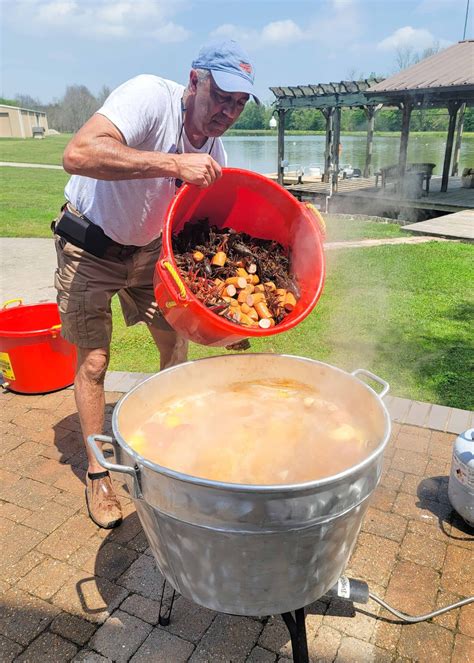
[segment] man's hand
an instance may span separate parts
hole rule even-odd
[[[158,306],[156,301],[153,301],[145,312],[145,315],[147,319],[145,321],[147,325],[151,325],[153,322],[157,313],[158,313]]]
[[[242,340],[234,343],[225,347],[226,350],[231,351],[245,351],[251,348],[250,341],[247,339],[242,339]]]
[[[222,175],[222,170],[220,165],[208,154],[194,153],[177,154],[176,156],[178,167],[178,178],[188,183],[196,185],[201,188],[205,188],[209,186]]]

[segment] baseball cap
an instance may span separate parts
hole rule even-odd
[[[204,45],[199,52],[197,57],[192,63],[192,68],[210,70],[217,86],[222,90],[228,92],[240,92],[252,95],[256,103],[261,104],[254,90],[254,71],[247,54],[241,46],[234,40],[216,40]]]

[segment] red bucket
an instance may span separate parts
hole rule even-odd
[[[59,336],[61,325],[58,307],[55,303],[43,303],[23,306],[21,299],[7,301],[0,312],[0,367],[4,380],[4,385],[13,391],[26,394],[45,393],[58,390],[71,385],[74,381],[76,362],[76,351],[75,346]],[[19,303],[15,307],[7,308],[14,303]]]
[[[156,265],[154,284],[156,300],[167,321],[181,336],[198,343],[211,346],[225,346],[248,337],[262,337],[288,331],[300,323],[314,308],[322,292],[325,273],[322,232],[323,222],[318,212],[312,207],[298,201],[283,188],[263,175],[240,169],[223,169],[223,176],[210,187],[203,189],[188,185],[183,186],[168,208],[163,230],[163,243],[161,255]],[[211,225],[233,228],[236,232],[245,232],[257,238],[275,240],[284,246],[290,253],[292,273],[296,279],[300,292],[300,297],[294,310],[279,324],[268,329],[243,327],[212,312],[193,295],[180,278],[172,249],[172,235],[179,233],[188,221],[196,221],[207,217]]]

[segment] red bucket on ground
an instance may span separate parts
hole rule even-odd
[[[162,252],[156,266],[154,284],[156,300],[167,321],[181,336],[198,343],[211,346],[225,346],[249,337],[263,337],[287,331],[299,324],[314,308],[322,292],[325,273],[322,230],[323,222],[318,212],[312,207],[298,201],[283,188],[266,177],[246,170],[224,168],[222,177],[208,188],[204,189],[189,185],[183,186],[170,205],[164,223]],[[172,249],[172,234],[179,234],[186,222],[199,220],[207,217],[211,225],[231,228],[258,238],[278,241],[289,251],[292,271],[300,291],[300,297],[294,310],[286,316],[281,323],[268,329],[249,328],[230,321],[212,312],[195,297],[180,277]]]
[[[0,370],[3,375],[4,385],[13,391],[26,394],[48,393],[71,385],[74,381],[76,362],[76,347],[60,336],[61,323],[57,303],[42,303],[24,306],[21,299],[7,301],[0,311]]]

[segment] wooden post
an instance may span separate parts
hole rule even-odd
[[[323,182],[329,182],[332,162],[332,154],[333,132],[333,126],[334,108],[330,107],[332,108],[322,109],[321,110],[326,119],[326,137],[325,148],[324,167]]]
[[[363,175],[365,178],[370,177],[371,173],[371,168],[373,149],[373,142],[375,119],[375,114],[382,106],[381,104],[374,106],[364,106],[364,110],[367,117],[368,122],[367,131],[366,154],[365,165]]]
[[[460,152],[462,139],[463,127],[464,119],[464,115],[466,107],[466,103],[463,103],[460,107],[458,113],[457,120],[456,141],[454,150],[453,161],[452,165],[451,176],[456,176],[458,173]]]
[[[284,157],[284,145],[285,123],[285,109],[278,109],[278,162],[277,167],[278,183],[283,186],[283,177],[284,169],[282,164]]]
[[[447,139],[441,185],[441,192],[446,192],[448,187],[449,175],[449,169],[451,160],[455,129],[457,112],[459,107],[459,102],[448,103],[449,119]]]
[[[410,127],[410,120],[412,109],[412,105],[407,98],[407,100],[403,102],[401,135],[400,140],[399,165],[399,183],[398,187],[400,195],[403,195],[404,180],[406,171],[407,157],[407,151]]]
[[[334,113],[334,118],[333,123],[334,127],[333,134],[333,169],[332,173],[333,183],[333,190],[336,192],[338,188],[339,155],[340,137],[341,113],[341,108],[336,106]]]

